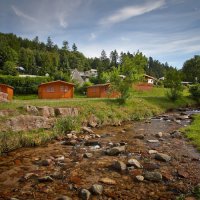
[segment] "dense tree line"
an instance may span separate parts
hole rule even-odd
[[[108,55],[103,49],[100,56],[101,57],[87,58],[82,53],[78,51],[78,48],[74,42],[70,47],[68,40],[64,40],[61,49],[52,41],[51,37],[48,37],[46,43],[40,41],[37,35],[33,40],[21,38],[13,34],[8,34],[0,33],[0,74],[12,75],[14,76],[19,73],[38,75],[42,76],[49,74],[52,78],[57,79],[70,80],[69,70],[76,68],[81,71],[85,71],[92,68],[98,70],[98,78],[93,82],[101,82],[103,72],[110,72],[122,65],[125,57],[134,60],[133,65],[139,68],[142,66],[144,73],[158,78],[166,76],[167,72],[174,69],[166,63],[164,64],[150,57],[148,58],[140,52],[132,53],[117,52],[117,50],[113,50]],[[178,71],[182,74],[182,79],[186,81],[191,81],[200,80],[200,56],[195,56],[195,57],[185,62],[182,70]]]

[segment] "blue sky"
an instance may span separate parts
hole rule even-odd
[[[52,40],[61,47],[63,40],[67,40],[70,44],[75,43],[78,47],[79,51],[83,52],[87,57],[99,57],[102,50],[104,49],[109,57],[110,51],[115,49],[119,52],[123,51],[132,53],[138,50],[142,51],[146,56],[150,56],[163,62],[167,62],[171,65],[181,68],[184,62],[195,55],[200,54],[200,0],[0,0],[0,32],[9,33],[13,33],[19,36],[32,39],[36,36],[39,36],[40,41],[46,42],[48,36],[51,36]]]

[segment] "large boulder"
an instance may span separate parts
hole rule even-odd
[[[76,108],[55,108],[55,114],[58,116],[63,116],[61,117],[68,116],[78,116],[78,109]]]
[[[7,124],[7,128],[13,131],[24,131],[38,129],[43,128],[48,129],[52,128],[55,122],[55,119],[51,119],[44,117],[40,116],[24,115],[19,115],[21,116],[13,117],[7,121],[6,126]]]
[[[39,111],[41,116],[49,118],[51,117],[55,117],[55,111],[53,107],[49,107],[46,106],[42,107],[37,107]]]
[[[8,102],[8,94],[3,92],[0,92],[0,102]]]

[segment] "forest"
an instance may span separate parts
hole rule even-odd
[[[179,72],[183,81],[187,81],[196,82],[200,80],[200,56],[196,55],[189,60],[185,61],[181,70],[178,70],[174,67],[168,65],[168,63],[162,63],[151,57],[147,58],[141,51],[131,53],[129,52],[118,52],[114,50],[107,54],[103,49],[99,57],[92,58],[87,58],[81,51],[80,53],[77,46],[74,42],[70,48],[68,40],[63,41],[62,47],[60,48],[52,41],[51,37],[48,37],[46,43],[40,42],[38,36],[31,40],[19,37],[14,34],[8,34],[0,33],[0,75],[7,75],[16,76],[19,74],[26,74],[42,76],[48,75],[54,80],[59,79],[69,81],[70,79],[70,69],[77,69],[80,71],[85,71],[91,69],[98,69],[98,75],[97,80],[90,80],[96,83],[102,82],[102,73],[109,72],[123,64],[125,58],[129,58],[132,65],[139,69],[142,68],[143,72],[154,77],[159,78],[164,76],[171,70]]]

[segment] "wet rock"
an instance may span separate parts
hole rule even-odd
[[[163,133],[161,132],[159,132],[154,135],[158,138],[162,138],[163,137]]]
[[[188,172],[187,172],[183,169],[178,169],[178,171],[177,172],[179,177],[184,178],[188,178],[189,176]]]
[[[82,127],[82,130],[87,133],[94,134],[94,133],[91,128],[87,127]]]
[[[101,146],[101,143],[98,141],[86,141],[84,145],[87,146],[98,146],[96,145]]]
[[[160,141],[158,140],[146,140],[150,143],[158,143]]]
[[[73,199],[67,196],[62,196],[60,197],[59,197],[55,200],[71,200]]]
[[[70,146],[74,146],[78,143],[77,140],[72,140],[68,141],[62,141],[61,144],[64,145]]]
[[[107,177],[103,178],[102,177],[99,181],[99,182],[104,183],[110,185],[116,185],[117,184],[116,181]]]
[[[129,159],[128,161],[128,165],[133,166],[137,168],[143,168],[143,166],[139,163],[140,162],[135,159]]]
[[[155,154],[159,152],[155,150],[149,150],[149,154]]]
[[[156,155],[155,153],[155,159],[159,160],[160,161],[169,162],[171,160],[171,156],[170,156],[166,154],[161,153],[157,153]]]
[[[112,156],[116,156],[123,152],[125,152],[125,146],[117,146],[119,147],[114,147],[110,149],[109,148],[106,152],[107,155]]]
[[[158,172],[147,172],[149,171],[145,172],[144,177],[146,180],[153,181],[157,182],[162,181],[162,174]]]
[[[115,170],[122,171],[126,170],[127,166],[126,168],[126,164],[121,161],[115,161],[112,166]]]
[[[144,180],[144,176],[138,175],[135,177],[138,181],[143,181]]]
[[[103,186],[99,184],[96,184],[92,185],[91,189],[90,189],[93,194],[97,195],[101,195],[103,192]]]
[[[89,158],[93,157],[93,154],[91,153],[86,153],[82,156],[85,158]]]
[[[182,135],[180,131],[174,131],[171,133],[170,134],[172,138],[177,138],[181,139],[182,137]]]
[[[145,134],[138,134],[140,135],[136,135],[134,138],[143,140],[145,136],[143,135]]]
[[[89,200],[91,195],[91,193],[86,189],[82,189],[80,193],[80,197],[84,200]]]
[[[42,183],[47,182],[53,182],[53,178],[52,178],[49,176],[46,176],[38,178],[38,181]]]
[[[149,171],[152,171],[156,169],[159,169],[161,167],[159,165],[155,163],[152,163],[148,162],[150,163],[145,163],[143,164],[143,168]]]

